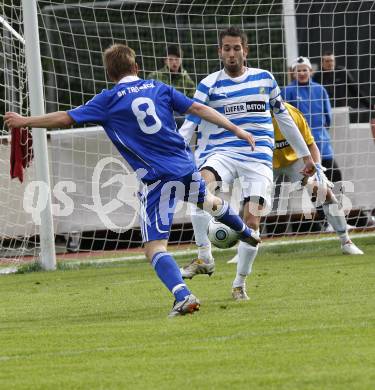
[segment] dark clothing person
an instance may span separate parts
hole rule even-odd
[[[342,67],[336,66],[334,70],[324,70],[322,69],[314,74],[313,79],[316,82],[323,85],[326,89],[329,95],[332,107],[349,107],[356,112],[351,113],[350,118],[351,122],[366,122],[370,120],[369,112],[371,110],[371,103],[369,99],[361,95],[356,82],[351,73]],[[367,109],[368,111],[363,111],[363,109]]]
[[[193,98],[196,86],[194,82],[189,75],[187,71],[183,68],[182,63],[182,51],[179,46],[173,45],[168,46],[164,60],[164,66],[160,69],[153,72],[148,75],[147,79],[153,79],[158,80],[164,83],[172,86],[179,91],[191,98]]]

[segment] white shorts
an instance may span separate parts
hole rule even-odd
[[[201,170],[209,167],[215,170],[220,177],[222,181],[228,184],[238,185],[240,186],[243,199],[251,197],[259,197],[263,198],[265,202],[265,206],[271,206],[273,185],[273,173],[271,169],[265,165],[257,162],[242,162],[220,154],[216,154],[208,158],[199,169]]]

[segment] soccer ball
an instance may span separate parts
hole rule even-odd
[[[208,237],[213,245],[221,249],[233,247],[239,240],[238,233],[233,230],[227,226],[219,222],[212,218],[209,223],[208,228]]]

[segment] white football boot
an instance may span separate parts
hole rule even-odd
[[[362,255],[365,253],[357,247],[353,242],[349,241],[345,242],[347,243],[341,245],[341,247],[343,254],[352,255]]]
[[[233,287],[232,290],[232,296],[234,300],[239,301],[245,301],[249,300],[249,298],[246,291],[246,287],[245,286],[242,286],[238,287]]]

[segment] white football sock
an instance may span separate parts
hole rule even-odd
[[[211,243],[209,246],[202,246],[198,247],[198,258],[202,260],[207,264],[211,264],[214,263],[214,259],[212,255],[211,247]]]
[[[334,203],[328,204],[323,204],[323,209],[326,216],[327,220],[331,225],[339,237],[343,244],[350,240],[349,236],[347,232],[347,225],[344,212],[338,208],[338,204]]]
[[[340,234],[339,233],[339,237],[342,245],[347,244],[345,243],[351,242],[350,238],[347,232],[344,233]]]
[[[240,287],[245,285],[246,278],[251,272],[253,263],[257,254],[258,250],[258,246],[254,247],[244,242],[240,242],[238,249],[238,255],[237,272],[235,280],[233,282],[233,287]]]
[[[223,216],[226,212],[228,210],[229,206],[228,202],[224,201],[223,202],[222,204],[217,206],[216,210],[212,210],[211,215],[214,217],[219,217],[219,218]]]
[[[194,208],[196,209],[192,211],[191,218],[194,231],[196,245],[198,246],[198,258],[203,260],[207,263],[213,263],[213,257],[211,251],[211,243],[208,237],[207,232],[209,222],[212,218],[210,214],[198,208]]]

